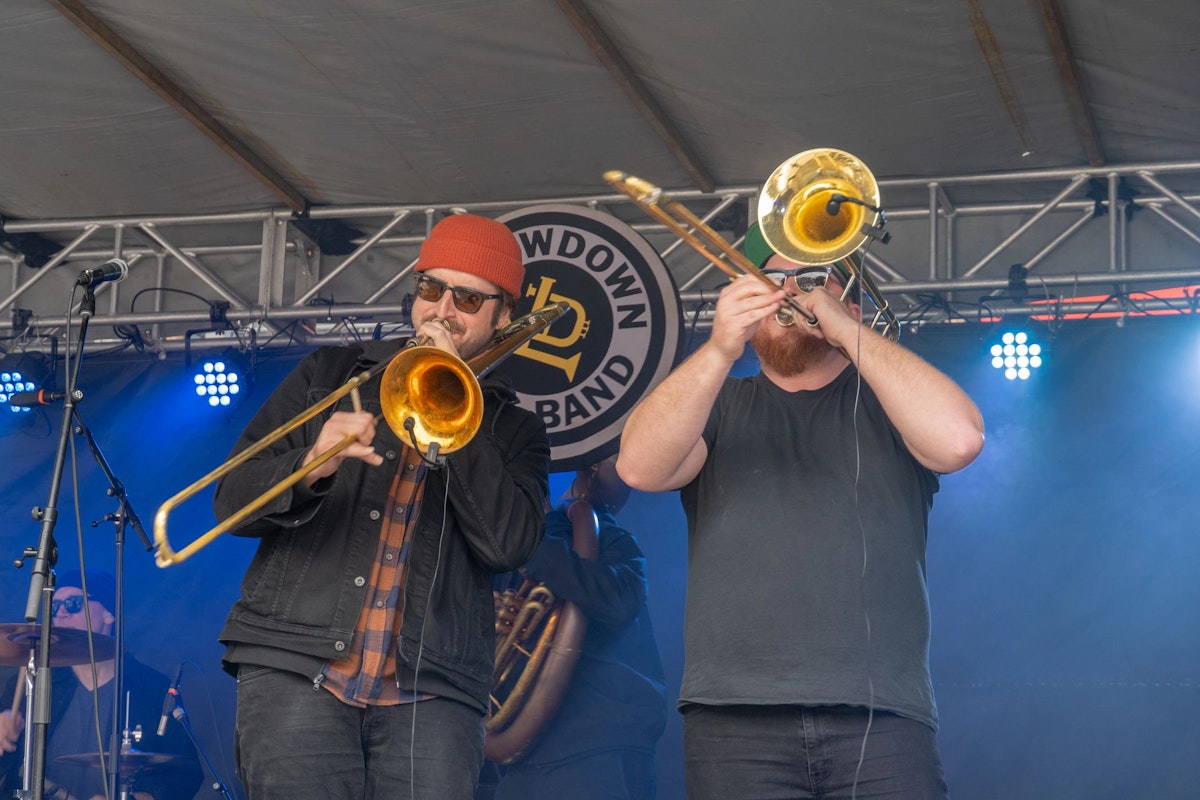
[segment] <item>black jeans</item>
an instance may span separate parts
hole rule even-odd
[[[814,800],[888,798],[908,800],[945,800],[948,795],[934,731],[923,723],[887,712],[875,711],[867,734],[868,712],[863,708],[782,706],[693,706],[684,711],[684,742],[687,794],[690,800],[738,798],[742,800]]]
[[[236,746],[239,775],[251,800],[471,800],[482,761],[482,713],[456,701],[438,698],[400,705],[359,708],[345,704],[325,689],[314,689],[311,679],[285,671],[242,665],[238,677]]]

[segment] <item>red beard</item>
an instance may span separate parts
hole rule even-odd
[[[834,349],[823,339],[788,328],[779,327],[772,318],[763,321],[750,341],[759,359],[761,364],[782,377],[793,377],[800,374],[810,366],[824,359]],[[770,331],[767,326],[777,326],[778,330]],[[804,324],[801,320],[797,325]]]

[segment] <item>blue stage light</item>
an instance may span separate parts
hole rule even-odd
[[[24,417],[28,417],[37,405],[36,401],[19,405],[13,405],[14,394],[33,393],[53,387],[54,377],[54,362],[46,356],[36,353],[28,353],[11,360],[5,359],[5,363],[0,364],[0,410]],[[30,400],[29,394],[25,394],[25,400]],[[3,415],[9,417],[9,413]]]
[[[250,374],[241,355],[235,351],[226,351],[219,356],[206,358],[198,362],[193,378],[195,393],[202,403],[212,408],[220,409],[233,407],[249,388]]]
[[[1034,342],[1029,334],[1023,331],[1010,331],[1003,334],[999,343],[993,344],[990,349],[991,364],[994,368],[1002,370],[1007,380],[1028,380],[1036,370],[1044,364],[1044,350],[1041,344]]]
[[[26,375],[18,369],[0,371],[0,401],[11,413],[28,413],[32,411],[32,407],[11,405],[10,401],[13,395],[20,392],[33,392],[37,390],[36,384]]]

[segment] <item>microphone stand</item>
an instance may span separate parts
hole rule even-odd
[[[76,432],[84,437],[93,456],[109,483],[108,494],[118,500],[118,510],[104,518],[115,522],[115,578],[114,641],[115,657],[113,682],[114,711],[110,732],[110,740],[108,762],[109,797],[119,797],[120,777],[120,752],[117,746],[122,728],[122,723],[119,704],[124,692],[124,616],[124,551],[126,522],[130,523],[148,552],[152,550],[153,546],[129,500],[123,484],[115,475],[77,409],[73,409]]]
[[[95,298],[92,285],[88,285],[80,310],[81,319],[78,352],[73,368],[68,374],[60,435],[55,456],[48,499],[45,507],[34,509],[33,514],[42,524],[36,549],[27,548],[16,564],[21,567],[27,558],[34,558],[25,614],[26,621],[33,622],[40,618],[37,678],[35,682],[30,732],[32,747],[30,797],[40,799],[44,796],[47,733],[50,720],[51,686],[49,675],[52,626],[52,599],[55,587],[53,568],[57,562],[57,547],[54,536],[63,471],[75,405],[82,395],[77,393],[77,381],[90,319],[95,311]]]
[[[213,779],[212,789],[220,794],[226,800],[235,800],[230,790],[214,767],[192,727],[188,716],[184,707],[182,695],[177,690],[175,696],[175,707],[172,712],[172,716],[183,728]]]

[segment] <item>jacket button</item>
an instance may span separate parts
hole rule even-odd
[[[385,458],[390,461],[395,460],[397,456],[396,452],[392,450],[388,450],[385,454]]]
[[[366,580],[363,576],[359,576],[354,579],[354,583],[357,587],[361,587],[366,584]]]
[[[334,643],[334,649],[339,652],[343,652],[346,648],[346,644],[342,641],[338,641]]]
[[[373,521],[378,521],[381,517],[381,513],[377,510],[372,510],[369,514],[369,518]]]

